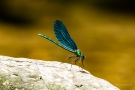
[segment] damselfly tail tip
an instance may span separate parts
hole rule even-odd
[[[39,36],[43,36],[43,34],[38,34]]]

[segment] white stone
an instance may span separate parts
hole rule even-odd
[[[53,61],[44,61],[31,59],[23,58],[15,58],[4,56],[0,56],[0,85],[3,85],[1,90],[7,90],[11,89],[16,90],[120,90],[105,80],[98,78],[92,75],[87,71],[73,64],[71,69],[71,64],[64,63]]]

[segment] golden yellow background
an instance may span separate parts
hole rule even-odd
[[[84,68],[94,75],[100,78],[103,78],[122,90],[135,90],[135,15],[132,3],[122,2],[117,2],[117,0],[112,0],[108,1],[104,0],[103,1],[97,0],[96,1],[92,0],[77,1],[77,0],[70,1],[56,0],[4,0],[0,2],[0,55],[10,56],[15,57],[22,57],[26,58],[39,59],[51,61],[57,61],[62,62],[66,57],[66,56],[71,54],[71,53],[57,46],[51,42],[45,39],[38,36],[39,33],[42,33],[56,40],[53,29],[53,24],[56,19],[60,20],[64,23],[68,30],[71,36],[74,40],[78,46],[82,53],[86,55],[86,59],[84,59]]]

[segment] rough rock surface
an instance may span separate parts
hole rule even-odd
[[[23,58],[15,58],[4,56],[0,56],[0,90],[119,90],[119,89],[108,82],[102,79],[96,77],[92,75],[87,71],[77,66],[73,65],[72,64],[72,68],[71,69],[71,64],[57,62],[55,61],[44,61],[31,59]]]

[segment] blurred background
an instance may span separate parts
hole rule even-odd
[[[75,0],[1,0],[0,3],[0,55],[10,56],[15,57],[21,57],[34,59],[38,59],[52,61],[57,61],[62,62],[68,55],[73,54],[57,46],[51,42],[37,35],[40,33],[42,33],[56,40],[53,29],[53,24],[56,19],[60,20],[64,23],[68,30],[70,34],[78,46],[81,51],[86,55],[86,59],[84,59],[84,69],[88,70],[92,74],[100,78],[103,78],[122,90],[135,90],[135,8],[134,4],[131,0],[125,1],[119,0],[85,0],[81,1]]]

